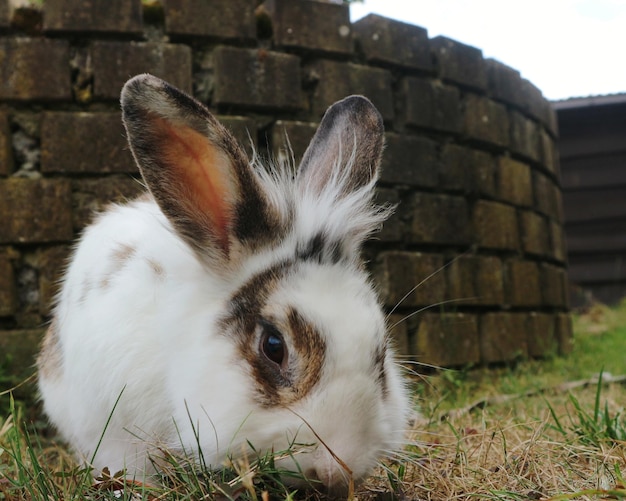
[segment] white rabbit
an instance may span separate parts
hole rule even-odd
[[[155,472],[150,459],[164,449],[198,456],[200,447],[206,463],[218,468],[227,457],[249,453],[248,441],[259,451],[287,449],[292,442],[312,445],[306,452],[280,461],[296,471],[295,459],[304,475],[332,489],[347,487],[348,475],[332,454],[343,460],[357,481],[370,473],[380,458],[401,445],[409,411],[409,399],[386,332],[384,315],[358,253],[365,238],[381,224],[388,211],[371,203],[383,148],[383,125],[379,113],[365,97],[351,96],[329,107],[295,175],[286,166],[266,169],[249,162],[236,141],[202,104],[153,76],[141,74],[126,83],[120,100],[129,143],[149,193],[124,205],[111,205],[84,231],[67,271],[38,362],[40,389],[47,415],[83,461],[138,477]]]

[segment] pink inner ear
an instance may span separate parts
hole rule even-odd
[[[180,197],[178,203],[185,207],[186,215],[200,225],[210,224],[209,232],[216,237],[221,248],[227,253],[229,249],[229,233],[231,229],[234,215],[234,208],[237,202],[237,184],[232,172],[232,166],[225,154],[211,143],[205,136],[190,127],[173,124],[159,117],[154,124],[160,131],[162,153],[172,178],[168,179],[174,189],[172,195]]]

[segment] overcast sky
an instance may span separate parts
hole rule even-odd
[[[541,89],[545,97],[552,99],[626,92],[626,0],[367,0],[351,5],[351,16],[353,21],[371,12],[427,28],[429,37],[442,35],[481,49],[484,56],[494,58],[514,68]]]

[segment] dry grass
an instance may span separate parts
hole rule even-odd
[[[626,309],[626,305],[616,309],[596,308],[576,320],[575,353],[564,359],[522,362],[513,367],[467,371],[443,371],[420,382],[417,388],[424,418],[416,423],[409,445],[395,460],[390,461],[356,491],[356,499],[368,501],[486,499],[509,500],[626,499],[626,419],[621,415],[626,399],[626,385],[616,377],[611,384],[582,384],[576,387],[565,387],[562,383],[576,379],[587,379],[603,370],[613,374],[626,373]],[[292,493],[282,485],[272,457],[253,458],[250,462],[240,462],[221,472],[210,472],[194,469],[172,458],[168,475],[155,488],[128,483],[115,474],[93,481],[89,472],[76,466],[64,450],[13,424],[21,419],[15,410],[4,422],[0,417],[0,499],[23,500],[98,499],[323,499],[319,494]]]

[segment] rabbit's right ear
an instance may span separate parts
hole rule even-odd
[[[279,233],[280,219],[263,192],[261,185],[246,156],[230,133],[218,122],[202,104],[156,77],[145,74],[129,79],[122,91],[121,100],[123,119],[131,149],[145,182],[161,209],[171,222],[176,230],[202,257],[229,261],[241,254],[241,248],[254,249],[265,244]]]

